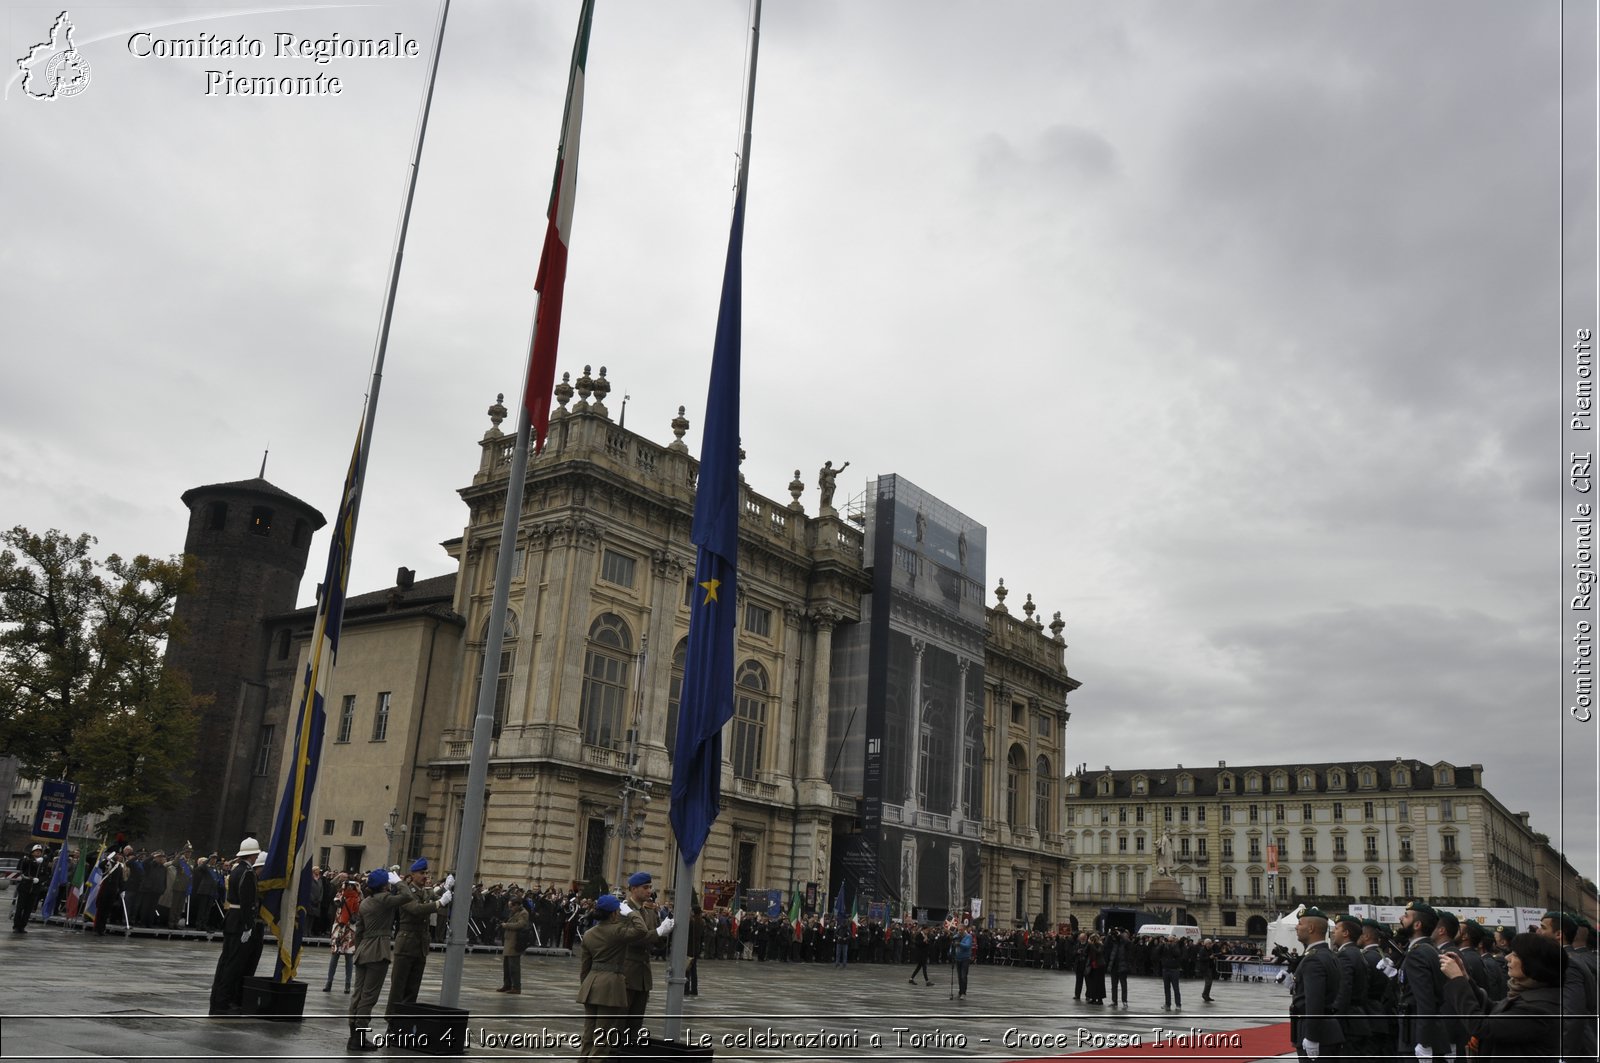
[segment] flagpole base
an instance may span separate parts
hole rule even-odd
[[[270,977],[248,976],[244,979],[241,1012],[244,1016],[260,1018],[276,1021],[303,1021],[307,984],[300,981],[278,982]]]
[[[400,1049],[430,1055],[464,1055],[467,1046],[469,1011],[460,1008],[417,1001],[398,1006],[397,1013],[388,1017],[388,1027],[381,1041],[384,1049]]]

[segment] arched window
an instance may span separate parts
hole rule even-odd
[[[735,708],[733,727],[731,758],[735,777],[755,781],[762,766],[765,732],[767,723],[769,682],[766,670],[754,660],[747,660],[740,667],[735,678]]]
[[[974,712],[969,719],[963,746],[965,765],[963,776],[964,788],[961,800],[965,815],[972,818],[982,817],[983,769],[983,721],[981,715]]]
[[[622,618],[607,612],[598,618],[590,628],[580,703],[580,722],[586,744],[621,749],[625,735],[625,724],[632,646],[630,629]]]
[[[1027,770],[1026,757],[1021,745],[1014,745],[1009,752],[1007,764],[1006,819],[1009,826],[1017,828],[1022,826],[1021,817],[1025,782],[1024,777]]]
[[[664,740],[669,759],[674,758],[678,724],[678,719],[686,664],[687,638],[679,640],[674,652],[669,686]]]
[[[1048,759],[1041,755],[1035,762],[1035,808],[1034,813],[1035,827],[1042,833],[1048,833],[1052,828],[1051,808],[1053,793],[1053,780]]]

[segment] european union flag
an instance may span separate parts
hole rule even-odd
[[[347,588],[360,492],[362,437],[358,432],[333,531],[325,577],[319,593],[318,608],[296,721],[294,744],[288,751],[293,758],[280,801],[265,863],[260,872],[260,916],[278,940],[275,976],[280,983],[294,979],[300,959],[311,886],[308,817],[319,768],[326,719],[325,692],[335,663]],[[294,904],[286,903],[287,896],[294,896]]]
[[[734,713],[734,636],[737,616],[736,578],[740,504],[739,465],[739,410],[741,338],[741,289],[744,194],[742,186],[736,197],[714,346],[691,538],[698,550],[671,790],[670,818],[685,864],[694,865],[720,812],[721,730]]]

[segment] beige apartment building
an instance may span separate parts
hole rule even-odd
[[[1138,907],[1155,873],[1158,843],[1186,901],[1183,914],[1209,934],[1260,936],[1269,920],[1303,902],[1338,910],[1357,903],[1400,904],[1421,897],[1439,906],[1530,906],[1546,903],[1541,878],[1545,839],[1530,829],[1527,812],[1512,813],[1485,787],[1483,766],[1397,759],[1284,764],[1090,771],[1082,766],[1065,781],[1067,833],[1075,864],[1073,907],[1081,920],[1103,907]]]

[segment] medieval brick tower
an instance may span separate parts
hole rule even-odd
[[[262,722],[266,690],[260,680],[271,648],[265,644],[264,617],[293,611],[313,533],[327,523],[321,512],[260,478],[193,488],[181,497],[191,513],[184,550],[199,562],[198,589],[175,602],[175,618],[183,633],[170,644],[165,661],[188,675],[195,693],[214,699],[201,712],[190,800],[156,814],[148,837],[157,846],[191,840],[200,852],[218,851],[231,855],[245,831],[270,831],[271,824],[244,823],[251,779],[266,761],[260,751],[282,741],[284,736],[265,733]]]

